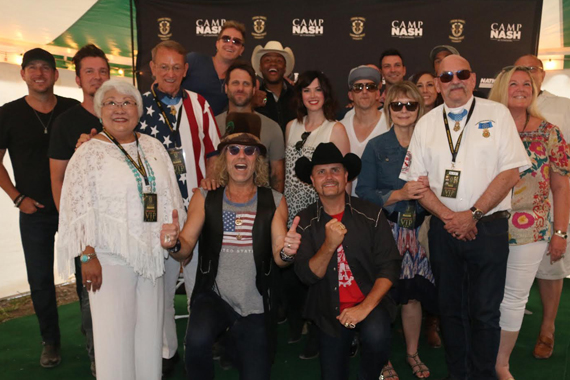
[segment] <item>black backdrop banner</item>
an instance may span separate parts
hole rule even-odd
[[[470,63],[477,76],[477,87],[486,92],[492,85],[493,79],[502,67],[513,64],[520,55],[537,53],[542,6],[542,0],[465,0],[397,1],[361,0],[357,1],[321,0],[263,0],[203,1],[183,0],[136,0],[138,50],[137,61],[137,78],[140,91],[147,91],[152,81],[149,65],[152,48],[162,40],[171,39],[179,42],[189,50],[214,55],[216,36],[225,20],[236,20],[245,24],[247,30],[245,50],[242,57],[249,62],[255,45],[264,45],[271,40],[276,40],[293,50],[296,60],[294,74],[313,69],[323,71],[333,82],[335,92],[341,104],[347,100],[347,79],[350,69],[359,65],[372,63],[378,65],[381,52],[389,48],[396,48],[402,53],[407,71],[406,77],[421,70],[432,70],[429,53],[434,46],[443,44],[454,46]]]

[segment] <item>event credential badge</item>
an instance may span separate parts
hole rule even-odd
[[[168,149],[168,153],[171,159],[174,169],[174,170],[177,175],[181,175],[186,173],[186,169],[184,157],[182,148],[170,148],[172,149]]]
[[[415,225],[416,215],[416,207],[415,202],[409,202],[408,206],[404,212],[399,212],[398,215],[398,226],[404,228],[409,229],[413,229]]]
[[[157,222],[157,194],[153,193],[143,193],[144,215],[144,222]]]
[[[442,197],[455,198],[457,197],[458,188],[460,177],[460,171],[452,169],[445,170],[445,175],[441,195]]]

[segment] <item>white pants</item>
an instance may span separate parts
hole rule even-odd
[[[162,357],[166,359],[172,358],[176,353],[178,345],[178,340],[175,321],[175,313],[174,300],[176,289],[176,285],[179,277],[181,263],[168,256],[165,262],[164,289],[164,323],[163,334]],[[198,243],[194,251],[194,256],[188,265],[184,267],[183,274],[185,288],[188,299],[190,298],[193,290],[196,276],[198,257]]]
[[[161,346],[161,340],[163,320],[163,277],[158,278],[155,283],[136,274],[131,267],[124,265],[107,265],[102,263],[102,287],[96,292],[89,292],[89,296],[92,315],[97,377],[98,380],[160,380],[162,375]]]
[[[504,297],[500,307],[501,316],[500,319],[500,326],[502,330],[509,331],[519,331],[521,327],[524,314],[525,306],[528,300],[530,290],[539,266],[548,247],[548,243],[543,241],[517,246],[510,246],[509,255],[507,265],[507,270]]]

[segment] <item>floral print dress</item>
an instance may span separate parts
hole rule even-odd
[[[550,221],[551,202],[549,198],[551,170],[564,176],[570,176],[570,151],[559,128],[543,120],[536,131],[518,133],[519,134],[532,163],[530,168],[520,173],[520,179],[513,189],[512,198],[512,209],[509,221],[509,245],[521,245],[539,241],[550,241],[552,227]]]

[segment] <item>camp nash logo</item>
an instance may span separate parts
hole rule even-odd
[[[423,21],[409,21],[393,20],[391,26],[391,36],[399,38],[410,39],[421,38],[423,35]]]
[[[464,32],[465,20],[457,19],[453,19],[455,20],[450,20],[451,34],[449,37],[451,41],[457,43],[461,42],[464,38],[463,33]]]
[[[311,37],[323,35],[324,31],[324,19],[301,19],[297,18],[292,20],[292,35]]]
[[[211,37],[217,37],[221,31],[222,27],[226,20],[224,19],[210,19],[212,20],[204,19],[196,19],[196,35],[200,36]]]
[[[158,32],[158,37],[162,40],[168,40],[172,36],[171,29],[171,18],[163,17],[164,18],[159,18],[157,19],[159,34]]]
[[[362,40],[365,36],[364,30],[365,24],[366,19],[362,17],[353,17],[350,19],[351,23],[351,33],[349,33],[350,37],[354,40]]]
[[[254,16],[253,18],[252,16],[253,29],[252,36],[256,39],[263,39],[266,35],[267,34],[265,31],[267,18],[264,16]]]
[[[496,23],[492,23],[490,33],[490,39],[501,42],[507,42],[520,41],[522,34],[521,30],[522,28],[522,24]]]
[[[492,88],[495,81],[495,78],[482,78],[480,79],[479,88]]]

